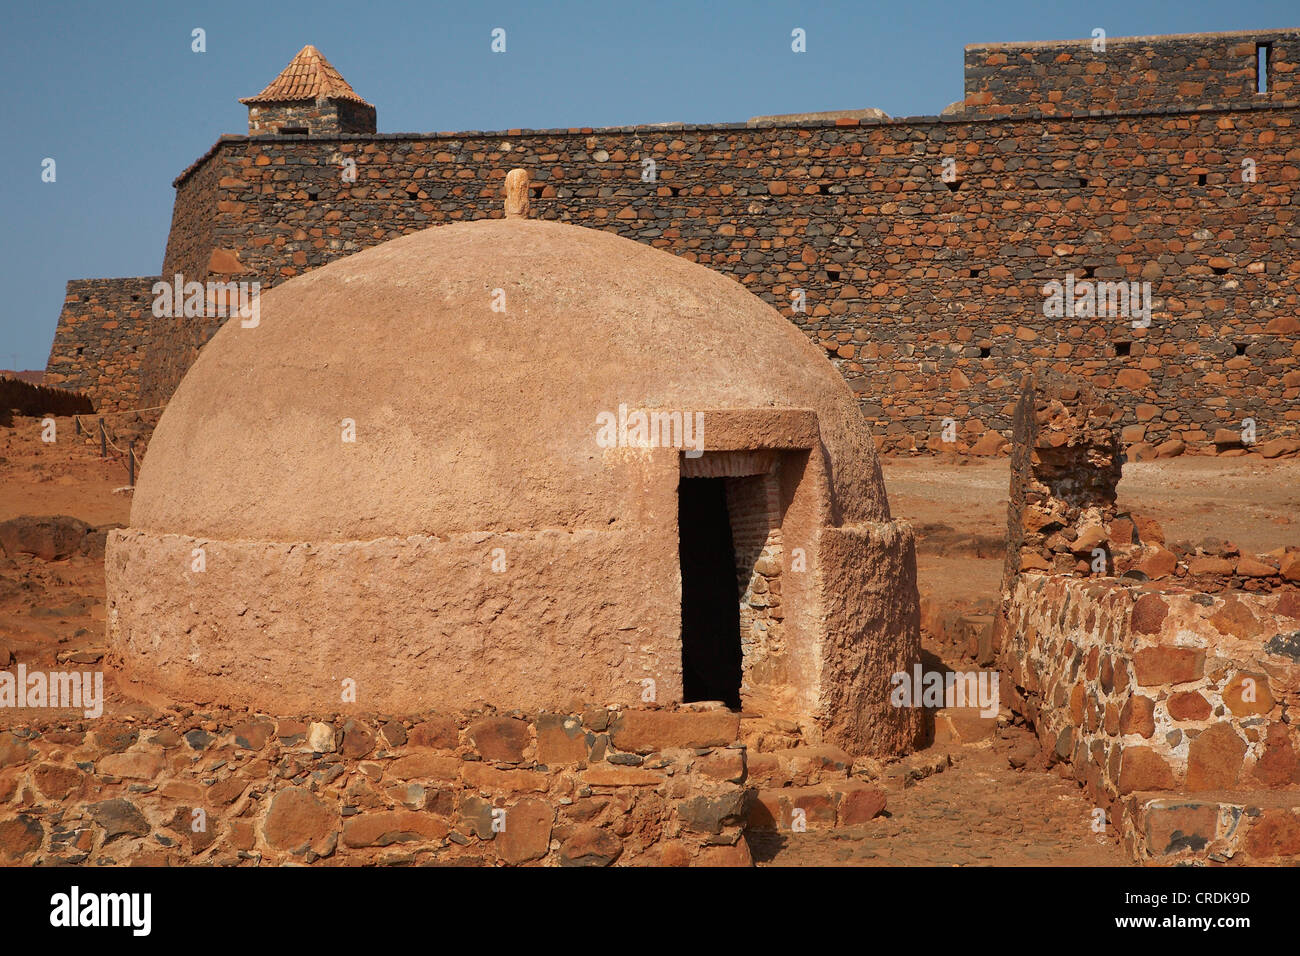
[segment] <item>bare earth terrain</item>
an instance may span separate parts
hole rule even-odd
[[[881,768],[889,799],[886,814],[863,826],[843,830],[755,835],[752,845],[759,865],[1123,865],[1127,862],[1112,833],[1093,833],[1091,807],[1076,784],[1045,767],[1032,734],[1003,717],[975,742],[964,742],[975,735],[935,734],[939,740],[905,760]],[[893,512],[916,525],[921,596],[936,605],[988,612],[994,607],[1001,570],[1009,476],[1007,459],[948,461],[932,458],[887,459],[883,467]],[[1300,460],[1264,462],[1251,458],[1186,457],[1124,466],[1120,506],[1160,520],[1170,541],[1222,538],[1253,552],[1296,542],[1300,509]],[[0,559],[0,666],[96,663],[103,654],[104,590],[102,553],[92,550],[50,562],[26,555]],[[17,419],[15,429],[0,429],[0,521],[23,515],[70,515],[102,529],[129,521],[130,498],[121,461],[100,461],[96,444],[74,441],[71,418],[58,420],[59,443],[42,444],[37,420]],[[149,713],[150,704],[121,696],[109,675],[105,716],[127,719]],[[924,636],[927,666],[958,665],[949,649]],[[0,711],[0,726],[21,723],[32,715],[20,710]]]

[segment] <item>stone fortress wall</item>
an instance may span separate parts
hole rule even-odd
[[[1110,398],[1128,444],[1181,441],[1193,448],[1213,448],[1215,432],[1253,418],[1260,443],[1300,430],[1300,226],[1295,199],[1300,182],[1299,30],[1106,41],[1106,52],[1093,52],[1090,41],[967,47],[966,99],[940,116],[877,120],[853,118],[539,131],[224,137],[176,180],[176,205],[161,274],[199,281],[257,280],[264,288],[363,248],[438,223],[498,216],[506,169],[526,166],[534,179],[533,216],[611,230],[715,268],[772,303],[822,345],[854,390],[882,448],[996,449],[1010,433],[1018,383],[1024,371],[1070,371]],[[161,404],[222,319],[152,317],[146,307],[90,342],[71,289],[48,366],[60,385],[87,390],[101,407],[125,408]],[[1046,282],[1149,282],[1150,316],[1044,315]],[[1254,92],[1258,44],[1269,46],[1268,93]]]

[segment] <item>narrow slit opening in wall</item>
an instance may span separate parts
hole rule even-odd
[[[318,191],[314,189],[307,191],[308,200],[312,201],[316,201],[319,195]]]
[[[406,193],[409,199],[414,199],[418,198],[419,190],[420,192],[418,185],[413,184],[406,187]]]
[[[839,268],[827,267],[826,272],[827,279],[832,282],[839,281],[841,277],[841,271]]]
[[[1078,186],[1081,188],[1087,188],[1089,184],[1089,180],[1084,177],[1078,177]]]
[[[954,192],[954,193],[960,189],[962,182],[959,178],[945,183],[950,192]]]
[[[1089,279],[1093,278],[1095,274],[1095,266],[1084,266],[1082,272],[1083,278]]]
[[[1216,266],[1211,266],[1212,270],[1215,275],[1219,276],[1227,274],[1228,270],[1226,267]]]
[[[1269,92],[1268,85],[1268,78],[1271,56],[1271,43],[1256,43],[1256,93],[1265,94]]]
[[[1207,173],[1198,173],[1197,176],[1197,186],[1203,186],[1207,185]]]
[[[977,278],[981,276],[981,269],[977,268],[970,268],[967,270],[969,278]]]
[[[819,194],[826,195],[830,194],[830,184],[823,183],[819,185]]]
[[[1238,356],[1245,356],[1248,344],[1249,343],[1241,342],[1234,343],[1235,353]]]
[[[671,193],[673,197],[677,197],[681,196],[684,187],[670,186]]]
[[[683,702],[718,701],[739,709],[742,668],[742,654],[739,606],[736,593],[736,556],[724,478],[681,478],[679,485],[679,550],[682,592],[682,634]]]
[[[282,127],[280,130],[281,135],[290,136],[304,136],[308,134],[308,129],[305,127]]]
[[[991,347],[980,347],[980,358],[987,358],[991,357]]]
[[[1128,357],[1131,353],[1131,342],[1125,341],[1118,341],[1114,343],[1116,357]]]

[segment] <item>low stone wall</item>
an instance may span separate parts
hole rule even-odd
[[[1300,736],[1289,716],[1300,697],[1300,597],[1296,594],[1207,593],[1123,581],[1023,574],[1016,579],[1008,605],[1003,661],[1017,689],[1016,708],[1033,722],[1045,750],[1066,764],[1121,831],[1127,847],[1138,859],[1166,862],[1185,857],[1258,862],[1300,859]]]
[[[755,798],[746,778],[746,749],[738,742],[740,714],[722,710],[619,710],[579,706],[562,713],[500,714],[490,710],[400,718],[389,716],[276,718],[235,711],[177,711],[145,720],[35,723],[0,732],[0,863],[30,865],[279,865],[440,864],[463,865],[749,865],[752,861],[742,827]],[[865,796],[850,799],[856,819],[871,809]]]
[[[1016,408],[1002,599],[986,652],[979,640],[974,650],[997,660],[1013,686],[1011,706],[1033,726],[1050,761],[1067,765],[1140,862],[1300,862],[1300,737],[1290,712],[1300,692],[1300,548],[1283,548],[1266,555],[1243,555],[1231,544],[1167,545],[1159,523],[1115,508],[1120,461],[1114,409],[1078,381],[1025,379]]]

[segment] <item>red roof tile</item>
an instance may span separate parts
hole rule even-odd
[[[255,96],[240,99],[241,103],[248,105],[282,102],[313,101],[320,97],[344,100],[370,105],[358,95],[341,75],[313,45],[306,45],[292,60],[273,82]]]

